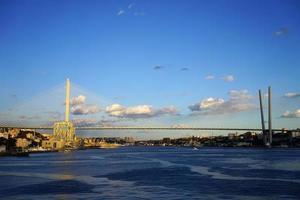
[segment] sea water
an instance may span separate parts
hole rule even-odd
[[[28,157],[0,157],[0,199],[106,199],[242,199],[300,199],[300,149],[267,149],[245,148],[201,148],[197,150],[191,148],[173,147],[122,147],[117,149],[99,149],[81,150],[63,153],[44,153],[32,154]]]

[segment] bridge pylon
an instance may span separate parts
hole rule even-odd
[[[72,143],[75,139],[75,129],[72,122],[71,123],[69,119],[70,117],[70,81],[71,80],[67,79],[66,84],[66,89],[65,114],[65,121],[58,122],[54,123],[53,131],[53,135],[56,140],[64,141],[66,143]]]

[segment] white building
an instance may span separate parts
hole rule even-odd
[[[6,152],[6,146],[4,145],[0,145],[0,152]]]

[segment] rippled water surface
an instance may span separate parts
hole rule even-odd
[[[179,199],[300,199],[300,149],[281,149],[211,148],[205,148],[194,150],[190,148],[144,147],[126,147],[122,148],[106,150],[102,149],[76,151],[67,153],[55,153],[33,154],[28,158],[0,157],[0,199]]]

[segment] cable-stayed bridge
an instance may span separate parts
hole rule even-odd
[[[216,127],[218,128],[212,127],[155,127],[137,126],[131,127],[127,126],[123,127],[119,126],[111,127],[100,126],[102,127],[74,127],[76,131],[77,130],[83,130],[88,131],[88,130],[92,131],[101,130],[167,130],[178,131],[182,130],[191,131],[262,131],[262,129],[260,128],[236,128]],[[45,130],[51,130],[55,127],[49,126],[27,126],[29,127],[23,126],[5,126],[1,125],[0,128],[13,128],[24,129]],[[273,131],[280,131],[283,129],[273,129]]]
[[[70,97],[70,82],[67,78],[66,86],[66,90],[65,109],[65,121],[56,122],[51,126],[37,126],[15,125],[17,126],[2,124],[0,122],[0,128],[16,128],[21,129],[44,130],[53,130],[53,137],[58,140],[62,140],[68,142],[72,142],[76,139],[75,130],[82,131],[95,131],[108,130],[106,131],[114,130],[118,131],[127,130],[138,130],[161,131],[251,131],[262,132],[264,136],[264,140],[266,144],[272,144],[272,135],[274,131],[282,131],[282,129],[272,129],[271,102],[271,89],[269,86],[268,95],[268,107],[269,105],[268,114],[268,130],[265,129],[264,122],[265,124],[263,113],[262,101],[261,92],[259,91],[260,102],[261,118],[262,128],[252,128],[230,127],[195,127],[157,126],[103,126],[76,126],[70,119],[70,104],[71,106]],[[290,131],[297,131],[295,130],[287,130]]]

